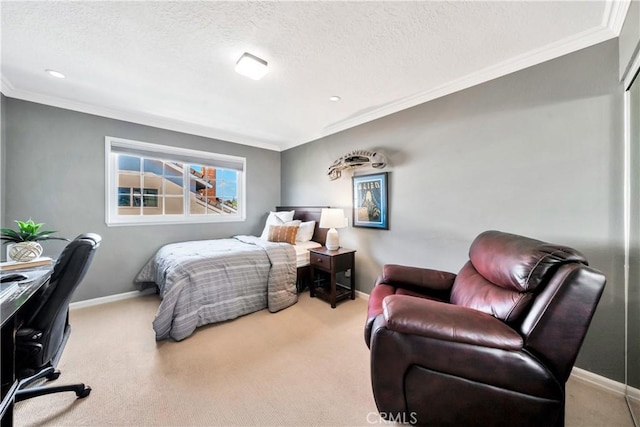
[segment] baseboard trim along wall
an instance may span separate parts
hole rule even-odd
[[[363,292],[358,290],[355,291],[357,297],[362,298],[368,300],[369,298],[369,294]]]
[[[640,403],[640,389],[628,386],[627,389],[627,397],[632,400],[636,401]]]
[[[627,388],[624,384],[607,378],[580,368],[574,366],[571,375],[574,379],[585,382],[604,390],[620,395],[625,395]],[[76,309],[89,307],[132,298],[149,295],[155,293],[155,289],[151,288],[142,291],[133,291],[114,295],[76,302],[70,304],[70,309]],[[640,390],[629,387],[629,396],[634,399],[640,400]],[[369,300],[369,294],[356,290],[356,297]]]
[[[573,367],[571,375],[574,379],[585,382],[607,391],[621,395],[625,395],[626,385],[583,369],[577,367]]]
[[[70,304],[69,307],[71,309],[75,309],[84,308],[107,303],[133,298],[140,296],[149,295],[156,292],[154,288],[149,288],[142,291],[132,291],[114,295],[75,302]],[[356,296],[365,299],[369,300],[369,294],[356,290]]]
[[[76,309],[89,307],[108,303],[142,296],[149,295],[155,293],[155,288],[149,288],[142,291],[132,291],[114,295],[103,297],[96,298],[72,303],[69,306],[70,309]]]

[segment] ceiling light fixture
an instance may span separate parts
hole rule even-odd
[[[329,100],[333,102],[337,102],[341,100],[341,97],[339,96],[333,95],[335,96],[331,96],[330,95]]]
[[[50,69],[46,69],[45,72],[46,72],[50,75],[56,78],[63,79],[65,78],[65,75],[62,73],[55,70]]]
[[[259,80],[268,72],[267,63],[268,62],[249,53],[245,52],[238,60],[235,67],[235,71],[241,74],[254,80]]]

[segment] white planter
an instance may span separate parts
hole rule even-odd
[[[41,256],[43,249],[41,245],[37,242],[33,241],[27,241],[25,242],[20,242],[7,245],[7,261],[25,262],[30,261]]]
[[[11,261],[10,254],[12,247],[16,244],[14,243],[8,243],[4,246],[6,246],[6,262]]]

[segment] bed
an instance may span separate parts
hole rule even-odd
[[[295,211],[293,218],[297,223],[315,221],[311,241],[292,244],[276,241],[269,241],[256,236],[234,236],[233,238],[172,243],[164,246],[147,262],[135,279],[136,284],[141,289],[154,282],[162,299],[152,324],[158,341],[170,338],[179,341],[188,338],[199,326],[233,319],[265,308],[274,313],[297,303],[297,293],[309,283],[309,255],[308,248],[324,245],[327,231],[318,227],[322,207],[277,207],[276,212]]]

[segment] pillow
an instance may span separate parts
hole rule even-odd
[[[269,232],[269,225],[282,225],[289,221],[293,221],[294,210],[287,211],[275,212],[271,211],[266,221],[265,226],[260,237],[262,240],[267,240]]]
[[[273,242],[283,242],[291,244],[295,244],[297,232],[299,227],[294,225],[270,225],[269,228],[268,239],[266,240]]]
[[[306,242],[312,239],[315,227],[315,221],[309,221],[307,222],[302,222],[299,227],[296,239],[297,242]]]

